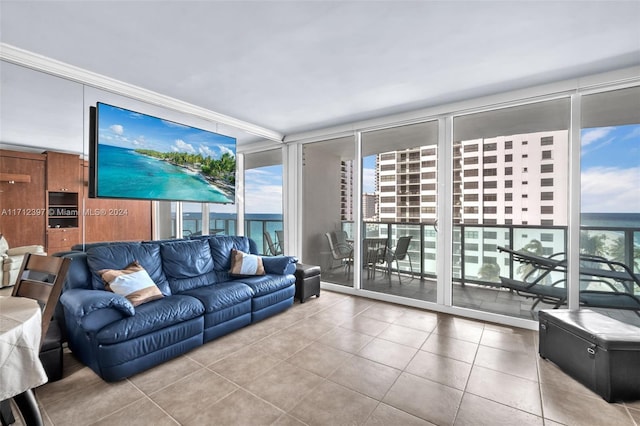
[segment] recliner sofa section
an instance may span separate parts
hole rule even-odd
[[[123,379],[185,353],[219,337],[283,311],[292,305],[295,292],[295,257],[287,256],[263,257],[265,275],[236,277],[230,275],[232,249],[257,255],[256,243],[245,237],[210,236],[192,239],[95,244],[87,248],[85,252],[75,251],[58,254],[73,259],[60,301],[64,314],[64,321],[69,347],[76,356],[106,381],[115,381]],[[98,271],[105,269],[121,269],[136,260],[142,265],[162,293],[164,297],[134,307],[127,298],[106,290]]]

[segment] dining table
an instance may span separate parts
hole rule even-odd
[[[41,334],[41,308],[36,300],[22,297],[10,296],[0,296],[0,400],[3,406],[2,415],[3,424],[6,420],[5,416],[11,415],[11,411],[7,412],[8,402],[12,397],[24,420],[27,425],[42,425],[42,418],[34,395],[33,389],[47,382],[48,378],[39,357]]]

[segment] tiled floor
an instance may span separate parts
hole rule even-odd
[[[106,424],[111,425],[302,425],[542,425],[636,425],[640,423],[640,402],[610,404],[564,374],[556,366],[537,357],[535,332],[468,320],[327,291],[323,291],[321,297],[298,303],[285,312],[216,340],[160,366],[117,383],[106,383],[87,368],[78,364],[70,353],[65,355],[65,379],[44,385],[35,392],[47,424],[62,425]]]

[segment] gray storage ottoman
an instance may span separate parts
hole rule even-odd
[[[305,299],[313,295],[320,297],[320,278],[321,270],[320,266],[302,264],[298,263],[296,267],[295,275],[296,279],[295,288],[296,286],[295,294],[295,298],[300,299],[300,303],[304,303]]]

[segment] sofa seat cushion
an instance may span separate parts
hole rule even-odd
[[[170,287],[173,293],[181,293],[191,289],[210,285],[216,283],[216,274],[214,270],[214,263],[208,242],[205,240],[180,240],[173,242],[165,242],[160,245],[160,251],[162,258],[163,269],[166,276]]]
[[[203,315],[205,310],[203,304],[198,300],[192,297],[184,295],[174,295],[138,306],[135,310],[135,315],[110,324],[101,329],[96,335],[97,341],[101,344],[112,344],[132,339]]]
[[[266,276],[245,277],[238,280],[252,288],[255,292],[254,297],[262,296],[288,287],[295,282],[295,275],[264,275]]]
[[[200,300],[205,308],[205,312],[209,313],[221,310],[241,303],[254,297],[254,292],[251,287],[241,282],[233,281],[226,282],[199,288],[188,291],[183,294],[191,296]]]
[[[106,269],[121,269],[135,261],[138,261],[158,287],[164,296],[171,296],[171,291],[165,274],[162,267],[162,262],[160,254],[160,246],[153,244],[130,243],[128,244],[116,244],[93,247],[87,250],[87,261],[89,268],[92,273],[92,285],[94,290],[105,290],[105,286],[98,271]]]

